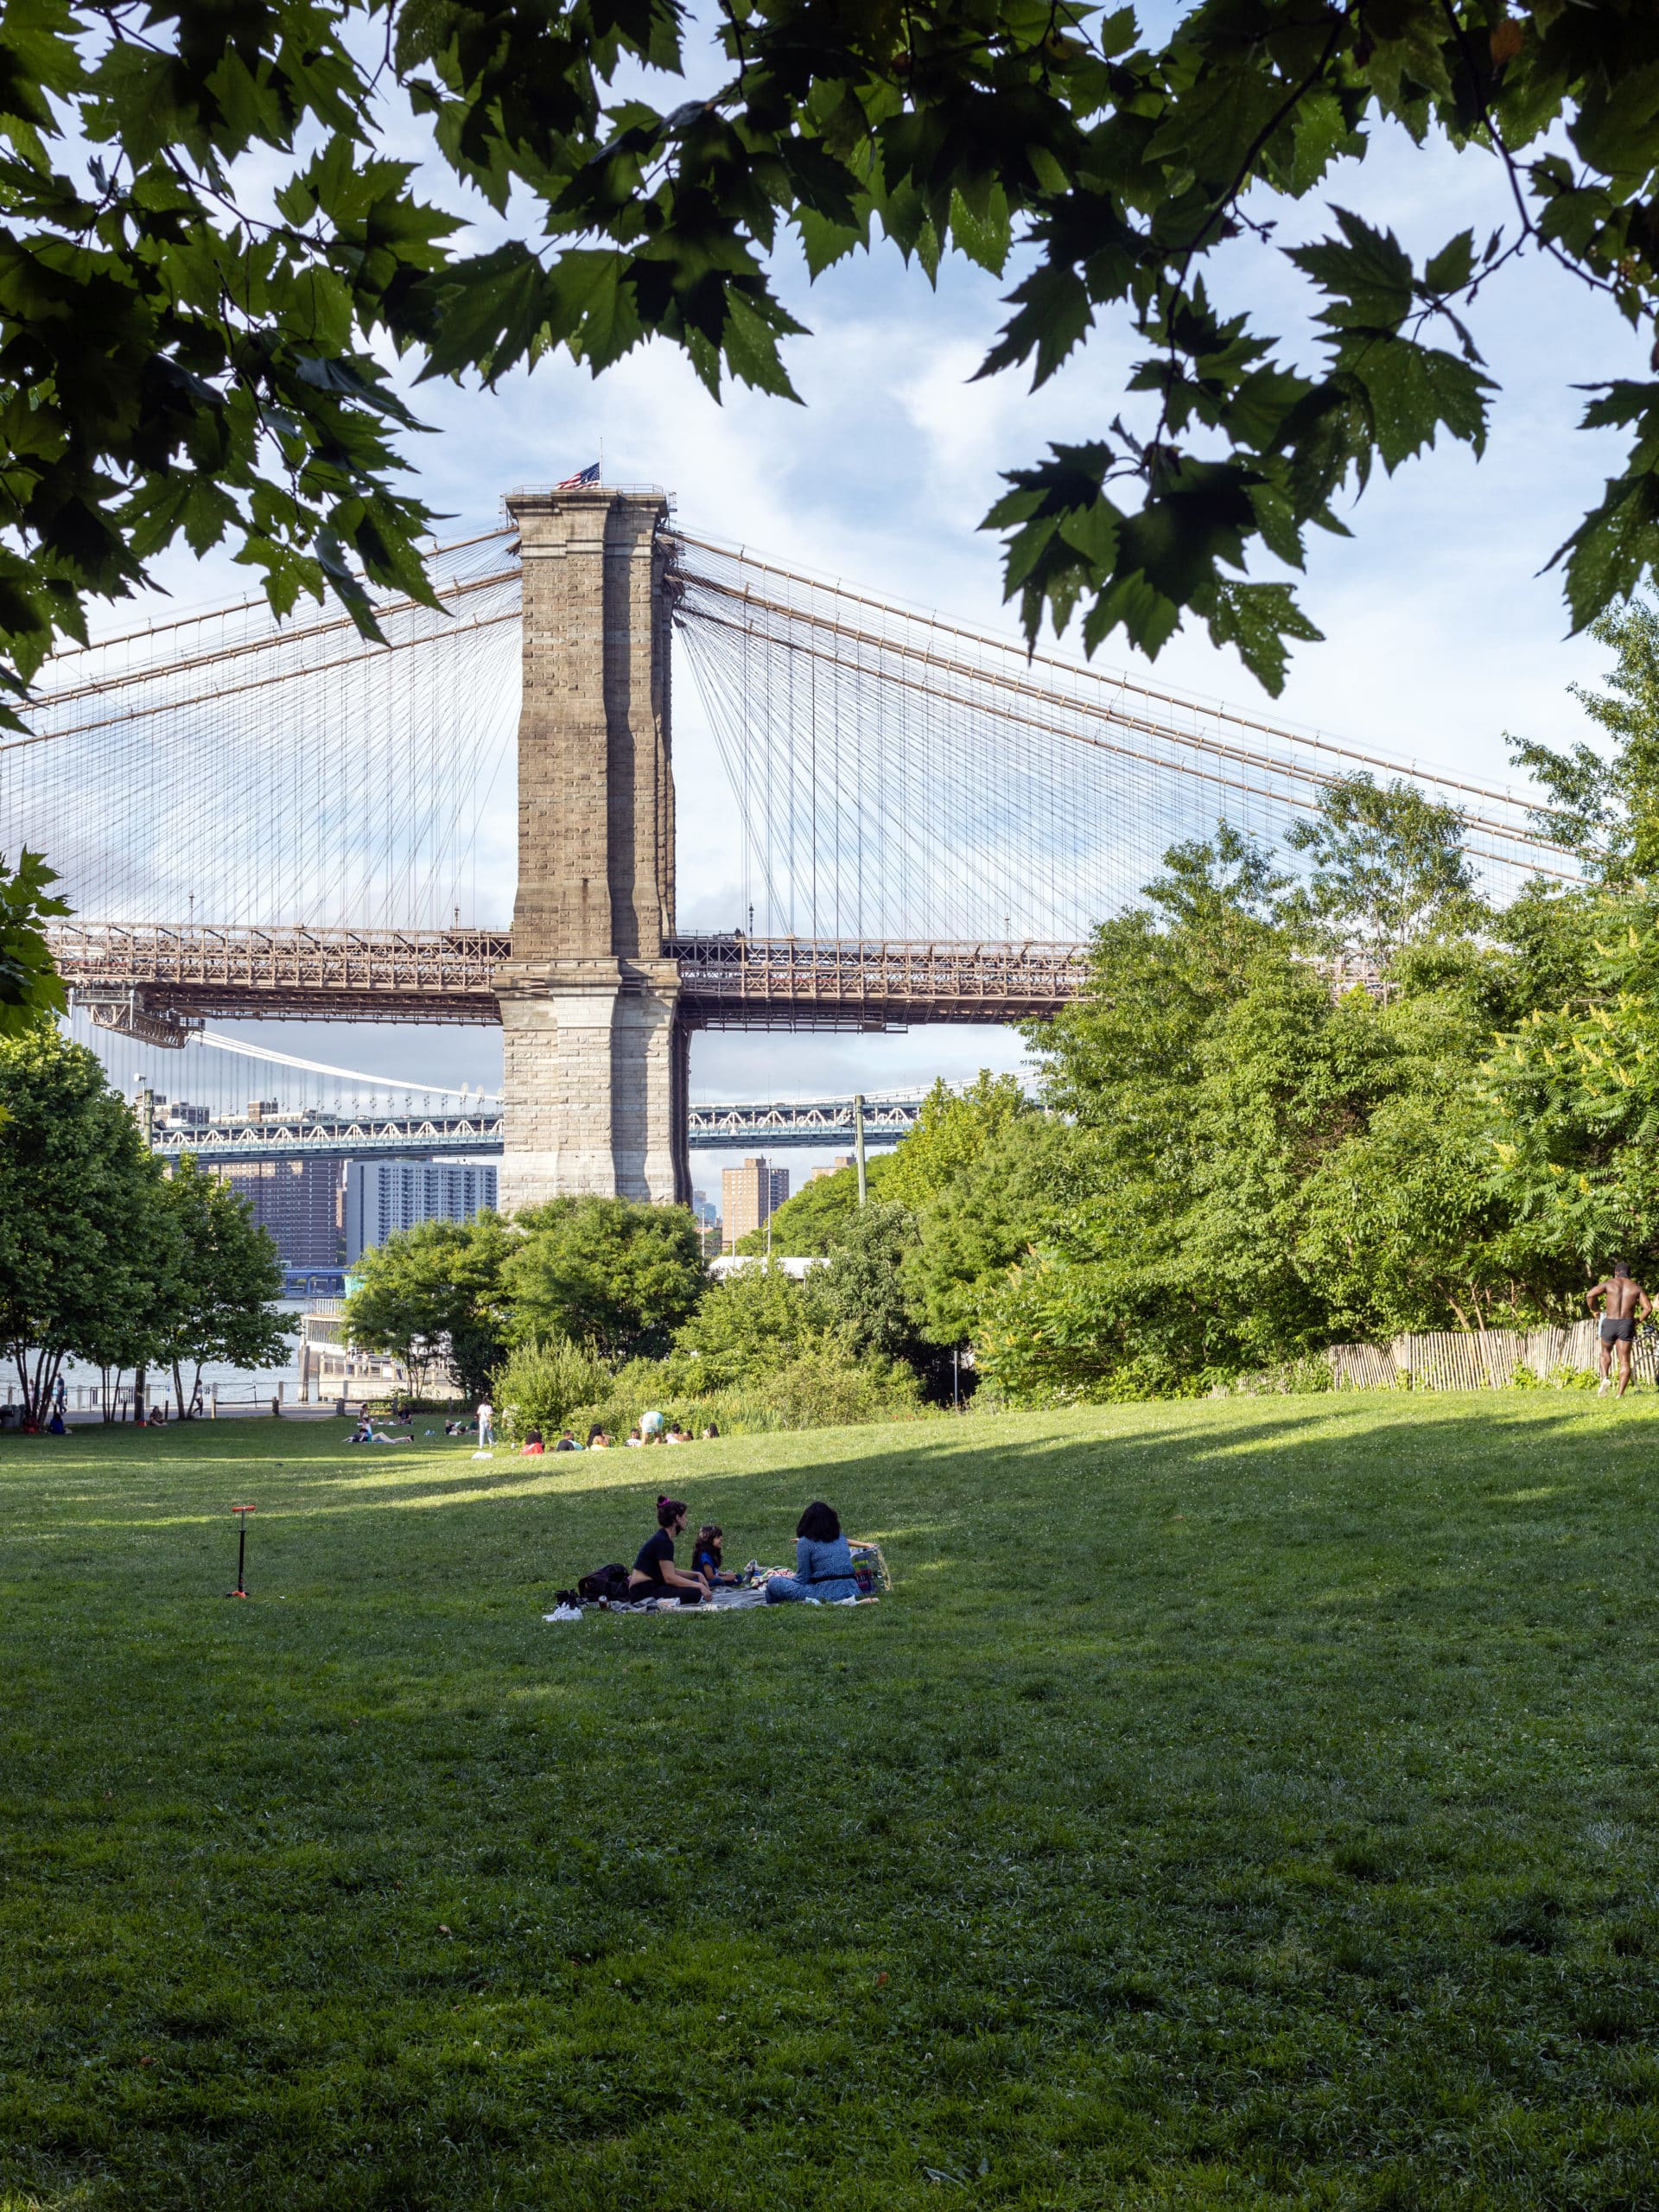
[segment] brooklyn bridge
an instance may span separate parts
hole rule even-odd
[[[53,932],[61,973],[98,1023],[153,1046],[182,1046],[207,1018],[499,1023],[504,1039],[502,1206],[576,1191],[662,1200],[688,1198],[688,1039],[699,1028],[871,1031],[932,1022],[1015,1022],[1052,1017],[1085,982],[1090,930],[1135,896],[1169,843],[1230,820],[1272,841],[1344,777],[1408,775],[1460,817],[1466,849],[1492,886],[1576,873],[1516,796],[956,626],[687,532],[661,490],[586,486],[510,495],[504,527],[432,556],[430,602],[379,595],[374,640],[335,607],[276,621],[262,600],[184,614],[57,655],[42,673],[25,734],[0,746],[0,849],[44,849],[75,912]],[[732,912],[718,929],[678,925],[673,712],[675,677],[690,682],[715,742],[741,856]]]

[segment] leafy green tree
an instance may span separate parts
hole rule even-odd
[[[848,1167],[811,1178],[772,1214],[769,1222],[742,1237],[734,1249],[742,1256],[821,1256],[827,1254],[858,1208],[856,1169]],[[867,1160],[867,1196],[871,1199],[885,1194],[896,1154],[873,1154]]]
[[[966,1322],[993,1389],[1016,1399],[1139,1395],[1202,1389],[1220,1378],[1300,1359],[1332,1343],[1435,1326],[1484,1327],[1567,1317],[1583,1286],[1589,1238],[1605,1230],[1588,1219],[1597,1171],[1585,1155],[1594,1116],[1626,1097],[1617,1075],[1599,1073],[1600,1106],[1583,1095],[1618,1024],[1611,944],[1587,958],[1572,942],[1585,912],[1579,897],[1522,901],[1516,917],[1484,918],[1452,887],[1437,924],[1391,953],[1388,997],[1339,992],[1303,956],[1306,921],[1278,891],[1243,884],[1211,847],[1174,855],[1147,907],[1098,931],[1092,989],[1039,1039],[1046,1096],[1071,1126],[1044,1136],[1056,1163],[1035,1162],[1021,1196],[1011,1169],[988,1151],[983,1169],[1004,1191],[1003,1211],[972,1180],[920,1215],[921,1249],[906,1268],[933,1330]],[[1486,1068],[1495,1031],[1529,1046],[1541,1022],[1561,1090],[1553,1124],[1536,1065],[1513,1070],[1513,1118],[1525,1126],[1532,1153],[1505,1126],[1502,1082]],[[1547,994],[1577,972],[1588,996],[1554,1014]],[[1640,937],[1617,957],[1651,962],[1659,944]],[[1586,1216],[1552,1224],[1545,1196]]]
[[[1495,1121],[1490,1133],[1497,1184],[1528,1224],[1535,1243],[1580,1282],[1592,1281],[1617,1254],[1650,1266],[1659,1262],[1659,903],[1645,890],[1605,902],[1591,919],[1586,988],[1561,1006],[1537,1005],[1498,1037],[1482,1071]]]
[[[1463,844],[1465,826],[1453,808],[1428,801],[1415,787],[1398,780],[1383,788],[1362,774],[1338,781],[1321,791],[1317,817],[1293,823],[1285,842],[1313,861],[1310,882],[1282,902],[1283,916],[1302,928],[1317,948],[1331,955],[1356,950],[1383,960],[1431,937],[1467,933],[1485,913]]]
[[[1651,880],[1659,872],[1659,609],[1640,600],[1611,609],[1592,625],[1592,634],[1618,656],[1605,693],[1571,684],[1569,690],[1613,744],[1609,754],[1580,741],[1565,752],[1510,736],[1511,758],[1549,794],[1548,803],[1533,812],[1536,827],[1571,849],[1593,879],[1615,888]]]
[[[66,1002],[62,983],[56,972],[42,925],[71,912],[67,902],[50,894],[46,887],[59,879],[42,857],[24,847],[14,869],[0,856],[0,1035],[25,1033],[47,1016],[63,1011]]]
[[[1316,635],[1285,582],[1250,575],[1262,558],[1300,569],[1312,530],[1338,531],[1338,498],[1448,437],[1482,452],[1494,394],[1468,318],[1516,257],[1541,254],[1647,332],[1659,299],[1659,116],[1646,92],[1659,60],[1659,21],[1646,0],[1185,0],[1144,40],[1131,8],[914,0],[899,13],[748,0],[718,16],[716,58],[675,0],[551,0],[538,9],[287,0],[237,11],[187,0],[160,14],[76,0],[12,0],[1,32],[7,248],[0,261],[0,383],[10,462],[0,492],[0,624],[22,678],[60,630],[80,631],[86,596],[133,589],[162,547],[232,542],[282,607],[327,581],[368,621],[352,554],[370,580],[423,591],[414,544],[429,518],[397,487],[398,435],[410,423],[385,364],[401,353],[429,376],[498,378],[561,347],[597,372],[652,336],[680,345],[711,390],[728,375],[789,397],[779,342],[799,329],[772,290],[769,264],[802,255],[811,276],[884,239],[931,281],[946,251],[1017,276],[983,369],[1027,364],[1043,384],[1104,323],[1129,354],[1128,425],[1113,398],[1043,459],[1011,471],[987,526],[1007,533],[1006,580],[1029,628],[1082,615],[1089,650],[1116,629],[1154,654],[1189,613],[1276,690],[1290,642]],[[1286,205],[1331,187],[1333,166],[1402,128],[1428,162],[1451,149],[1504,167],[1515,214],[1486,242],[1461,232],[1416,259],[1389,231],[1338,206],[1313,239],[1284,251],[1316,313],[1310,359],[1217,299],[1254,284]],[[1595,388],[1585,423],[1626,432],[1629,454],[1560,552],[1573,622],[1581,626],[1639,582],[1659,551],[1659,395],[1641,337],[1626,376]],[[433,156],[506,221],[505,239],[476,247],[411,189],[411,109]]]
[[[916,1216],[904,1205],[880,1201],[856,1211],[843,1229],[824,1267],[811,1271],[804,1287],[807,1308],[822,1326],[836,1334],[855,1357],[876,1356],[918,1365],[931,1364],[928,1346],[919,1334],[906,1294],[903,1271],[906,1260],[919,1249]]]
[[[1165,856],[1165,872],[1147,887],[1147,905],[1103,923],[1093,936],[1089,989],[1051,1022],[1031,1025],[1027,1039],[1039,1063],[1041,1095],[1046,1106],[1088,1127],[1108,1115],[1115,1125],[1115,1143],[1140,1164],[1185,1141],[1186,1093],[1198,1074],[1198,1047],[1206,1026],[1242,989],[1250,963],[1277,941],[1268,910],[1271,875],[1261,854],[1223,824],[1213,842],[1176,846]]]
[[[486,1395],[493,1372],[505,1353],[510,1332],[503,1269],[517,1243],[514,1233],[499,1216],[486,1212],[467,1223],[431,1220],[391,1235],[384,1245],[364,1252],[358,1265],[362,1281],[346,1301],[344,1319],[350,1340],[365,1349],[393,1356],[411,1370],[443,1364],[467,1397]]]
[[[161,1262],[155,1281],[150,1358],[171,1368],[179,1413],[188,1419],[205,1364],[219,1361],[246,1370],[279,1364],[289,1347],[290,1326],[270,1306],[283,1294],[284,1268],[270,1233],[254,1221],[246,1198],[187,1155],[155,1191],[161,1230]]]
[[[15,1367],[22,1404],[29,1418],[41,1418],[65,1357],[76,1357],[104,1367],[137,1364],[155,1356],[155,1285],[164,1270],[158,1189],[162,1176],[124,1102],[112,1091],[94,1054],[66,1040],[52,1023],[42,1022],[0,1041],[0,1332]]]
[[[558,1198],[517,1215],[514,1226],[522,1232],[501,1266],[502,1291],[512,1310],[513,1340],[523,1344],[562,1337],[590,1347],[604,1360],[615,1362],[664,1350],[673,1332],[694,1312],[707,1284],[697,1226],[688,1209],[594,1197]]]
[[[778,1266],[760,1264],[734,1269],[715,1282],[676,1333],[671,1376],[677,1388],[702,1392],[749,1382],[799,1356],[823,1333],[800,1281]]]
[[[899,1146],[883,1186],[883,1198],[913,1209],[924,1205],[952,1183],[1007,1123],[1033,1109],[1017,1076],[982,1069],[972,1083],[957,1090],[938,1079],[924,1099],[917,1124]]]
[[[1007,1122],[919,1212],[916,1247],[903,1256],[903,1290],[923,1337],[938,1347],[963,1346],[976,1339],[984,1314],[1017,1265],[1031,1259],[1054,1231],[1074,1218],[1093,1188],[1084,1166],[1089,1140],[1057,1116],[1027,1110]]]

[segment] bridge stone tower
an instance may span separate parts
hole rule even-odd
[[[664,497],[594,486],[514,495],[506,502],[521,535],[523,584],[523,696],[518,750],[519,872],[509,961],[494,972],[504,1033],[505,1144],[499,1181],[501,1210],[508,1213],[550,1197],[590,1193],[661,1202],[689,1200],[686,1033],[678,1018],[679,969],[662,950],[674,927],[674,825]]]

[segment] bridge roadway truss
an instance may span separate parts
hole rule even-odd
[[[315,1109],[253,1119],[231,1118],[196,1126],[162,1125],[152,1133],[152,1150],[163,1160],[177,1160],[188,1153],[213,1166],[278,1158],[370,1158],[428,1159],[499,1155],[504,1151],[504,1120],[500,1113],[339,1114]],[[772,1152],[853,1141],[855,1132],[855,1103],[850,1099],[691,1103],[688,1114],[689,1147],[694,1151]],[[919,1095],[867,1096],[862,1116],[866,1141],[889,1145],[908,1134],[920,1114]]]
[[[496,1023],[501,1019],[495,971],[513,957],[509,933],[476,930],[429,931],[189,926],[67,922],[53,925],[52,945],[63,978],[97,1020],[154,1044],[184,1043],[189,1027],[205,1018],[345,1019]],[[1081,991],[1088,974],[1088,947],[1065,944],[976,944],[756,938],[732,935],[674,936],[662,940],[660,957],[677,971],[679,1021],[688,1028],[887,1030],[915,1023],[999,1022],[1052,1016]]]

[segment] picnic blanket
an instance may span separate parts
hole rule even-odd
[[[671,1613],[687,1617],[749,1609],[766,1604],[764,1586],[747,1588],[722,1587],[696,1605],[682,1605],[673,1595],[656,1596],[632,1604],[612,1602],[604,1610],[620,1615]],[[595,1603],[579,1605],[562,1604],[557,1611],[543,1616],[545,1621],[574,1621],[601,1610]]]
[[[671,1613],[686,1617],[751,1609],[766,1604],[766,1585],[772,1576],[792,1573],[792,1567],[771,1567],[756,1569],[757,1580],[747,1586],[721,1586],[697,1605],[682,1605],[672,1593],[655,1594],[634,1603],[611,1601],[606,1610],[619,1614]],[[850,1539],[849,1546],[864,1599],[879,1597],[892,1588],[892,1577],[879,1545],[869,1540]],[[593,1602],[561,1604],[558,1611],[543,1615],[546,1621],[577,1619],[599,1608]],[[563,1594],[574,1599],[574,1592]],[[850,1599],[834,1602],[859,1602]]]

